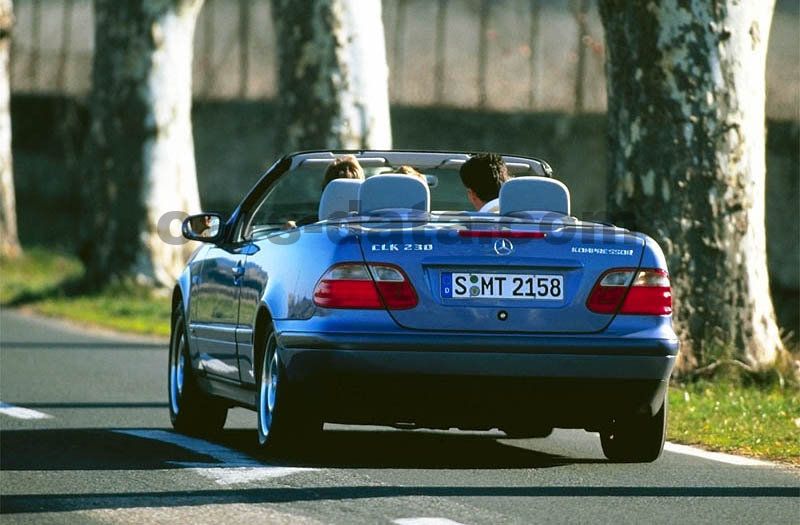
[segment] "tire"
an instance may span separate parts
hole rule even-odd
[[[661,407],[655,415],[639,415],[613,420],[610,426],[600,433],[603,452],[608,459],[615,462],[632,463],[652,462],[659,458],[662,452],[665,440],[666,430],[666,423],[668,410],[666,396]]]
[[[208,395],[199,388],[191,362],[183,312],[181,307],[173,316],[172,335],[170,342],[168,373],[168,388],[170,419],[173,427],[176,431],[187,434],[201,436],[211,436],[220,432],[224,426],[227,416],[228,408],[223,402]]]
[[[301,449],[321,433],[322,422],[304,395],[299,385],[292,384],[287,380],[284,366],[280,359],[275,333],[270,329],[264,342],[263,357],[259,359],[256,406],[258,443],[263,449],[285,451]]]

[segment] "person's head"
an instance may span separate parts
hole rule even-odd
[[[425,176],[414,168],[410,166],[406,165],[402,165],[396,169],[396,174],[402,174],[418,178],[427,185],[427,180]]]
[[[462,182],[466,189],[468,198],[477,211],[484,205],[491,200],[498,198],[501,185],[511,178],[505,163],[500,155],[487,153],[483,153],[472,156],[460,167],[460,175]]]
[[[330,181],[337,179],[349,179],[364,180],[365,177],[363,169],[356,158],[351,155],[346,155],[335,159],[328,167],[325,173],[323,183],[323,190]]]

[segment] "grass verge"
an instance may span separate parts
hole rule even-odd
[[[795,386],[781,386],[777,382],[761,385],[741,380],[720,377],[715,380],[706,380],[670,388],[669,403],[668,439],[675,442],[697,445],[709,449],[786,462],[800,466],[800,390]]]
[[[39,248],[27,248],[21,258],[10,260],[0,258],[0,306],[15,306],[24,307],[45,315],[64,318],[88,325],[148,335],[169,336],[170,303],[169,296],[157,293],[146,287],[129,283],[116,283],[96,293],[78,294],[70,291],[70,284],[76,282],[83,274],[83,268],[79,260],[73,256],[56,253]]]

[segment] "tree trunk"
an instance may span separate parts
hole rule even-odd
[[[86,159],[86,209],[88,226],[81,253],[87,265],[87,285],[100,286],[115,277],[132,275],[138,280],[152,284],[171,285],[179,272],[191,247],[169,232],[169,225],[162,218],[200,210],[195,168],[191,122],[191,69],[194,26],[203,0],[139,0],[133,1],[95,0],[95,50],[90,108],[91,126]]]
[[[279,49],[279,73],[280,129],[283,134],[283,152],[307,149],[338,149],[391,148],[391,134],[388,97],[388,76],[380,0],[273,0],[272,4]]]
[[[20,246],[18,241],[11,141],[10,98],[9,55],[12,29],[14,24],[13,5],[11,0],[0,0],[0,256],[12,258],[20,255]]]
[[[731,0],[701,2],[600,0],[600,11],[606,33],[609,143],[609,208],[613,220],[653,236],[663,247],[668,260],[675,299],[675,322],[682,344],[682,370],[731,356],[757,368],[773,363],[782,347],[769,294],[765,231],[765,70],[767,46],[774,1],[742,2]]]

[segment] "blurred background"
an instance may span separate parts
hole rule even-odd
[[[491,150],[543,157],[573,192],[573,208],[579,216],[604,211],[606,196],[606,161],[605,92],[603,32],[594,0],[383,0],[383,10],[389,66],[392,128],[395,148]],[[74,249],[74,226],[79,214],[77,161],[88,122],[86,99],[90,88],[94,21],[91,0],[15,0],[16,23],[11,54],[13,152],[20,236],[23,244]],[[206,0],[195,31],[193,124],[198,178],[203,209],[229,212],[270,163],[285,152],[278,151],[275,126],[277,58],[269,0]],[[773,297],[783,330],[800,331],[797,297],[800,293],[800,259],[798,222],[800,161],[800,4],[796,0],[778,0],[772,24],[767,63],[767,209],[768,251]]]

